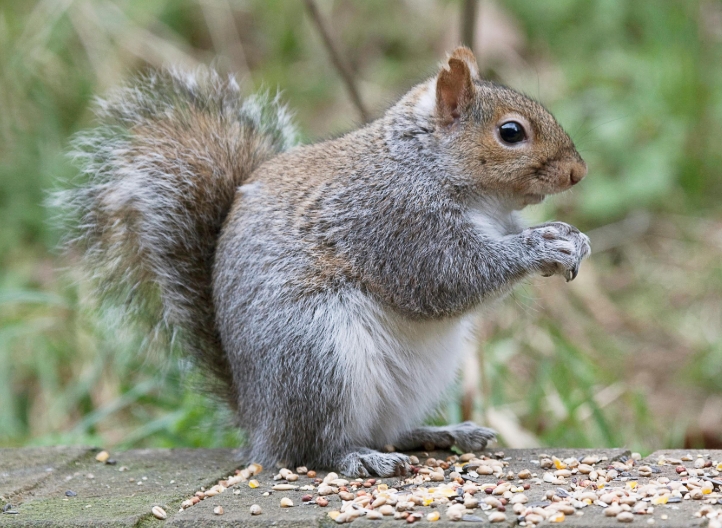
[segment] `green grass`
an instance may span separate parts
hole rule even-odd
[[[483,1],[479,53],[483,73],[542,100],[572,135],[591,169],[588,178],[573,192],[529,211],[530,221],[559,217],[591,233],[597,252],[571,286],[555,280],[536,279],[479,320],[483,344],[457,395],[473,403],[463,410],[455,400],[438,419],[485,418],[511,424],[505,443],[577,446],[626,445],[646,452],[658,447],[722,443],[722,416],[706,413],[722,395],[719,370],[722,363],[722,219],[720,215],[722,110],[722,6],[712,1],[601,0],[588,2],[511,0],[498,7]],[[87,443],[115,446],[234,446],[241,440],[226,411],[208,412],[215,402],[197,391],[197,375],[178,357],[143,353],[142,339],[111,323],[114,314],[96,314],[73,270],[74,262],[53,252],[59,235],[43,202],[48,190],[75,172],[64,154],[71,134],[91,124],[90,100],[136,70],[171,62],[190,65],[213,62],[221,69],[239,72],[247,90],[278,87],[295,112],[307,141],[352,129],[359,119],[299,1],[200,2],[193,0],[54,2],[0,2],[0,238],[0,445]],[[361,94],[376,116],[410,86],[434,72],[445,51],[455,44],[460,2],[344,1],[320,3],[358,80]],[[503,35],[488,30],[502,26]]]

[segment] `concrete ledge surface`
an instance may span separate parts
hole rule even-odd
[[[109,464],[95,460],[100,450],[86,447],[53,447],[49,448],[0,449],[0,526],[80,526],[127,527],[131,526],[184,527],[271,526],[281,527],[336,526],[333,516],[343,508],[342,497],[357,499],[365,493],[383,497],[396,490],[407,508],[393,507],[397,517],[404,515],[403,510],[417,523],[442,527],[461,525],[446,514],[450,504],[464,501],[464,487],[468,505],[479,504],[476,508],[461,508],[461,524],[489,524],[490,519],[505,517],[497,526],[533,526],[529,519],[516,513],[509,502],[499,511],[486,505],[488,497],[503,499],[505,495],[488,493],[482,488],[508,482],[508,499],[522,492],[528,499],[525,507],[536,507],[548,514],[556,501],[578,506],[563,516],[549,517],[541,524],[545,525],[560,519],[559,525],[581,527],[621,526],[626,523],[605,515],[603,505],[588,498],[588,506],[572,502],[582,491],[596,493],[598,498],[607,493],[617,494],[619,503],[628,502],[636,508],[630,524],[671,528],[722,525],[722,491],[719,486],[722,470],[722,451],[658,451],[642,460],[632,460],[632,453],[622,449],[509,449],[477,454],[471,461],[454,460],[451,452],[411,453],[419,459],[415,474],[406,477],[327,483],[341,492],[327,495],[328,506],[317,505],[320,480],[326,478],[327,471],[318,471],[314,479],[303,473],[296,478],[273,480],[279,469],[267,468],[254,477],[241,472],[234,449],[161,449],[109,452]],[[360,527],[410,524],[408,518],[394,520],[393,514],[374,521],[367,518],[368,508],[356,507],[363,512],[352,523]],[[638,492],[656,488],[656,495],[644,501]],[[163,520],[155,518],[152,508],[161,507],[168,517]],[[251,515],[249,509],[255,503],[263,509],[261,515]],[[294,507],[280,508],[281,498],[291,499]],[[420,504],[407,503],[417,488],[417,494]],[[438,510],[440,520],[428,521],[427,516]],[[578,465],[585,457],[594,470]],[[225,489],[216,495],[213,487],[220,483]],[[662,499],[665,487],[671,488],[666,501]],[[258,487],[249,486],[250,479],[258,480]],[[299,488],[274,490],[277,485]],[[307,503],[301,499],[309,494],[313,499]],[[638,497],[639,506],[628,499]]]

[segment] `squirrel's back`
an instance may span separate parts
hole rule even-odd
[[[295,144],[296,133],[289,115],[277,99],[262,95],[243,98],[233,77],[224,78],[212,71],[200,70],[194,73],[154,72],[115,91],[97,103],[98,126],[75,137],[72,155],[81,169],[83,179],[54,194],[54,202],[62,211],[68,245],[80,252],[99,301],[124,305],[126,314],[153,336],[167,343],[178,338],[190,356],[203,365],[203,371],[212,374],[229,402],[235,405],[232,377],[216,331],[211,285],[212,265],[218,236],[238,188],[258,165]]]

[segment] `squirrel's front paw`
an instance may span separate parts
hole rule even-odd
[[[571,281],[577,276],[581,262],[585,258],[591,253],[589,238],[573,226],[562,222],[551,222],[525,229],[521,234],[526,244],[532,246],[535,264],[544,276],[549,276],[557,274],[563,275],[567,281]]]

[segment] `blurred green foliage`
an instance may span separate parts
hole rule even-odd
[[[698,416],[663,399],[683,387],[690,406],[722,396],[719,380],[722,277],[720,261],[720,212],[722,148],[722,4],[712,0],[481,1],[476,46],[483,73],[542,100],[570,132],[590,168],[589,177],[573,192],[529,211],[530,219],[557,217],[591,230],[644,211],[651,227],[632,237],[623,227],[599,232],[604,253],[595,256],[579,278],[588,281],[568,289],[539,280],[521,290],[495,314],[484,319],[486,344],[479,353],[483,372],[472,393],[474,417],[484,418],[490,409],[502,410],[541,443],[572,446],[629,445],[642,449],[683,445]],[[203,62],[238,74],[246,89],[282,89],[308,141],[344,132],[358,124],[357,114],[300,2],[276,0],[0,0],[0,366],[0,445],[77,442],[124,446],[235,445],[241,440],[223,409],[210,413],[211,399],[193,390],[196,375],[180,360],[138,353],[143,341],[109,323],[113,314],[95,314],[73,270],[74,260],[53,253],[59,234],[53,230],[52,212],[42,206],[47,191],[75,173],[64,153],[72,133],[92,124],[91,100],[136,70],[175,62],[190,67]],[[432,0],[400,2],[336,0],[319,2],[344,55],[354,72],[363,98],[377,115],[416,82],[434,73],[440,60],[458,41],[460,1]],[[456,404],[441,419],[461,418]],[[680,375],[667,378],[656,362]]]
[[[722,160],[719,138],[722,131],[722,55],[719,32],[719,4],[714,2],[676,1],[665,2],[609,0],[593,2],[511,2],[531,42],[530,49],[548,53],[565,74],[567,94],[553,105],[556,115],[573,132],[578,125],[577,143],[593,170],[594,178],[589,179],[580,203],[581,212],[592,220],[613,219],[636,207],[651,206],[668,210],[687,210],[693,208],[718,208],[722,185],[718,169]]]

